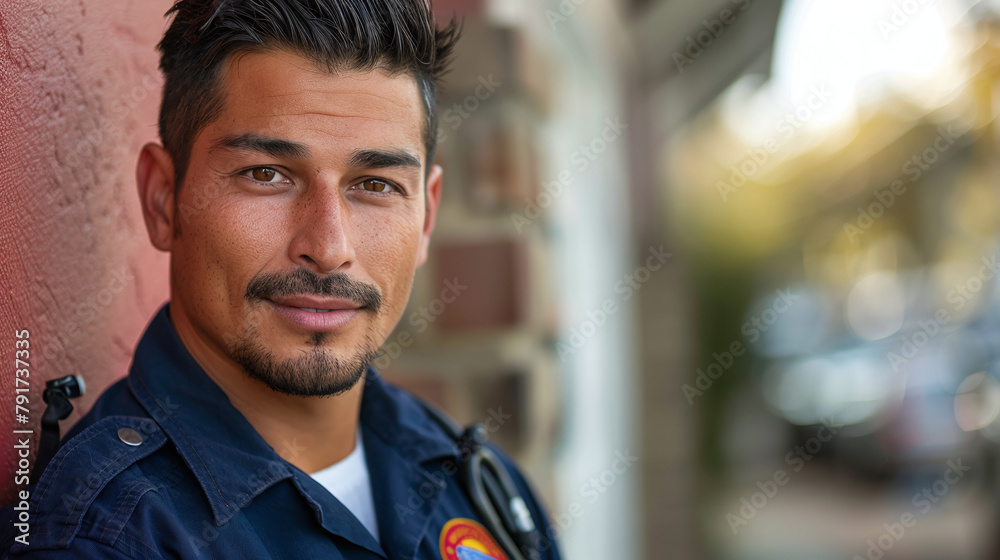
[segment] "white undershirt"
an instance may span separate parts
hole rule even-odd
[[[356,435],[356,444],[353,451],[343,460],[310,475],[346,506],[374,537],[378,542],[379,536],[369,474],[365,458],[362,438],[360,428]]]

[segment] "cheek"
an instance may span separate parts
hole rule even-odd
[[[355,247],[358,258],[366,271],[382,290],[384,301],[383,305],[394,315],[400,314],[405,306],[411,288],[416,265],[421,234],[422,223],[417,224],[411,216],[404,219],[379,219],[367,220],[356,230]]]
[[[276,244],[283,238],[279,233],[282,216],[279,206],[273,202],[260,199],[252,201],[233,195],[222,195],[216,197],[201,211],[182,224],[182,241],[189,249],[185,251],[186,281],[194,291],[205,292],[202,303],[214,307],[224,302],[234,306],[242,299],[248,280],[260,270],[273,252]]]

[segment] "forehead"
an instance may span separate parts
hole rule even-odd
[[[215,135],[265,131],[317,147],[353,149],[379,147],[404,148],[423,155],[423,109],[417,81],[412,75],[404,73],[392,75],[385,70],[328,72],[304,57],[282,49],[238,54],[228,60],[222,71],[222,113],[208,128],[214,129]]]

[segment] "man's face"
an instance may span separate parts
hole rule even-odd
[[[251,376],[280,392],[301,395],[335,394],[353,387],[400,317],[409,295],[415,270],[424,261],[437,200],[434,196],[425,208],[423,116],[416,80],[410,75],[389,76],[385,71],[326,73],[306,59],[282,50],[234,56],[223,70],[223,113],[196,136],[185,180],[175,199],[174,225],[178,227],[169,243],[171,254],[172,313],[183,313],[200,340],[215,354],[238,364]]]

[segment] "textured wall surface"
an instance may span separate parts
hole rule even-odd
[[[138,203],[134,178],[136,156],[143,143],[156,139],[156,119],[161,83],[154,46],[163,31],[170,0],[0,0],[0,229],[0,274],[3,292],[0,319],[0,504],[13,499],[15,461],[13,428],[35,428],[34,447],[44,406],[41,396],[44,381],[70,373],[83,374],[89,389],[63,427],[64,433],[106,386],[126,373],[134,346],[150,316],[168,296],[167,256],[154,250],[148,241]],[[30,416],[28,424],[19,425],[15,416],[15,331],[30,331]]]

